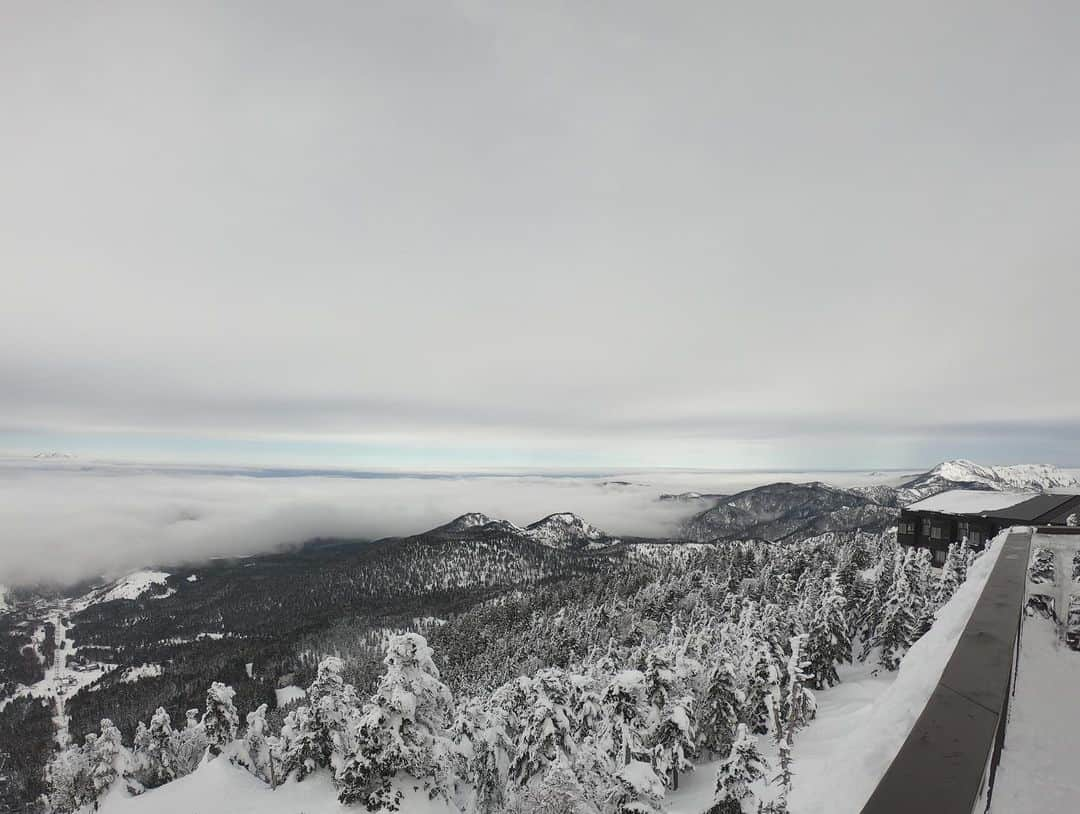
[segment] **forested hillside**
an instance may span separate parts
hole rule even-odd
[[[62,753],[50,767],[52,809],[70,812],[117,788],[136,795],[186,773],[192,745],[247,769],[270,785],[302,781],[313,773],[330,776],[341,801],[374,810],[400,802],[405,777],[448,806],[468,812],[576,810],[610,812],[659,812],[666,791],[677,787],[682,774],[711,759],[716,811],[785,811],[800,732],[815,716],[814,692],[838,682],[838,666],[859,657],[894,671],[911,643],[932,625],[935,613],[963,580],[971,555],[955,546],[941,574],[932,573],[925,553],[898,549],[890,535],[832,534],[779,546],[756,542],[674,549],[680,555],[606,558],[603,574],[584,569],[540,590],[512,591],[430,626],[429,640],[415,633],[387,633],[383,670],[372,687],[357,687],[344,679],[349,665],[340,657],[323,658],[302,702],[280,721],[269,715],[269,704],[240,715],[234,688],[215,683],[193,713],[166,708],[147,718],[130,740],[108,721],[85,744]],[[764,792],[758,778],[778,778]]]

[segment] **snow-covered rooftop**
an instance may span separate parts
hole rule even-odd
[[[1014,506],[1035,496],[1033,492],[1014,492],[954,489],[918,501],[905,507],[910,510],[969,514],[1004,509]]]

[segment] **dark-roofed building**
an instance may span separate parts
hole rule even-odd
[[[929,548],[935,565],[943,565],[949,544],[966,538],[971,548],[980,549],[1004,528],[1021,525],[1044,527],[1067,526],[1071,515],[1080,513],[1080,494],[1035,493],[966,490],[957,489],[941,493],[912,504],[902,510],[898,527],[898,541],[901,545]]]

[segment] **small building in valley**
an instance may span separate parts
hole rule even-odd
[[[914,503],[902,509],[898,527],[898,541],[901,545],[929,548],[935,565],[943,565],[949,544],[966,538],[971,548],[980,549],[1002,529],[1020,525],[1043,527],[1068,526],[1070,516],[1080,513],[1080,494],[984,491],[956,489],[944,492]]]

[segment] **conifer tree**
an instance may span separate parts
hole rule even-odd
[[[643,736],[646,715],[644,707],[645,680],[643,674],[636,670],[626,670],[615,676],[604,692],[603,701],[606,717],[608,752],[617,766],[627,765],[634,757],[644,753]]]
[[[652,754],[653,766],[663,783],[673,789],[678,790],[680,773],[694,768],[689,758],[694,754],[695,728],[692,697],[684,696],[669,702],[652,734]]]
[[[739,724],[729,754],[719,765],[716,778],[712,805],[708,814],[741,814],[743,801],[752,794],[750,785],[765,776],[766,766],[754,740],[745,724]]]
[[[452,745],[446,733],[452,706],[451,695],[432,659],[432,651],[423,637],[413,632],[390,637],[385,660],[386,672],[355,726],[355,745],[338,774],[340,789],[339,798],[343,803],[362,802],[369,806],[396,805],[397,796],[390,788],[390,781],[397,772],[404,772],[424,783],[432,796],[448,797],[452,790],[450,771]]]
[[[175,756],[176,734],[172,727],[168,713],[160,706],[151,719],[149,726],[139,723],[133,742],[134,774],[140,784],[146,788],[154,788],[175,779],[178,775]]]
[[[810,685],[815,689],[825,689],[839,682],[838,665],[852,662],[852,647],[849,635],[846,608],[846,600],[840,587],[834,578],[828,578],[809,625],[804,650]]]
[[[891,671],[897,669],[903,654],[914,640],[914,617],[911,593],[902,561],[898,560],[895,575],[890,591],[885,600],[881,620],[868,643],[871,646],[880,648],[879,663],[886,669]]]
[[[215,681],[207,691],[206,707],[202,722],[205,731],[211,757],[218,756],[236,737],[239,720],[234,704],[235,689]]]
[[[742,692],[737,688],[734,667],[723,651],[720,656],[720,660],[711,672],[701,710],[699,732],[699,743],[713,754],[727,754],[740,719],[740,712],[744,699]]]

